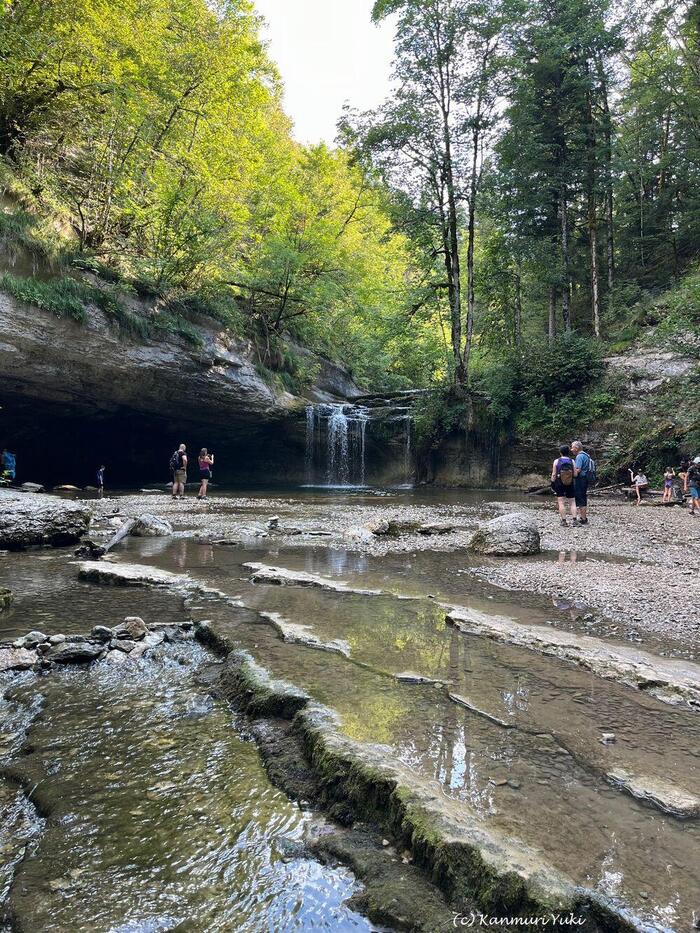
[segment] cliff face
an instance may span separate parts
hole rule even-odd
[[[212,322],[199,323],[204,345],[196,350],[178,336],[149,341],[128,338],[116,330],[100,310],[90,308],[87,323],[79,324],[23,304],[0,291],[0,443],[18,448],[22,478],[41,481],[89,483],[100,462],[108,463],[110,484],[166,480],[169,455],[177,444],[184,441],[192,454],[204,446],[219,453],[219,478],[265,481],[292,478],[303,470],[304,399],[272,388],[251,361],[250,348],[229,336]],[[309,393],[312,400],[357,395],[359,391],[346,372],[323,359],[316,384]]]

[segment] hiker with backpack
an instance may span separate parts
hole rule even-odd
[[[577,516],[574,485],[575,473],[575,466],[569,446],[563,445],[559,448],[560,456],[553,462],[551,480],[552,487],[557,498],[557,504],[562,526],[568,526],[566,507],[567,499],[570,504],[571,515],[573,523],[577,524]]]
[[[578,516],[574,521],[574,525],[588,525],[587,506],[587,492],[590,485],[596,482],[596,466],[594,461],[584,449],[581,441],[575,440],[571,446],[571,451],[574,458],[574,493]]]
[[[186,453],[186,445],[181,443],[179,447],[173,454],[170,461],[170,467],[173,478],[172,487],[172,500],[185,498],[185,488],[187,480],[187,465],[188,459]]]

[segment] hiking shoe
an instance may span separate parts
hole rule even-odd
[[[564,527],[568,527],[568,523],[566,519],[561,519],[561,525]]]
[[[576,527],[584,523],[580,519],[576,518],[575,517],[572,521],[572,526]]]
[[[579,522],[579,524],[583,525],[587,525],[588,523],[588,519],[580,519]]]

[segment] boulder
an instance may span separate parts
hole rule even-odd
[[[147,513],[142,515],[137,519],[130,532],[132,536],[143,537],[163,537],[172,535],[173,531],[172,527],[166,520]]]
[[[0,489],[0,548],[21,549],[34,545],[45,545],[60,546],[75,543],[87,532],[91,516],[91,510],[87,504],[63,499],[38,493],[28,496],[20,492]]]
[[[58,664],[78,664],[87,663],[99,657],[104,648],[103,644],[98,644],[85,641],[81,642],[67,642],[52,646],[50,650],[45,656],[49,661]]]
[[[47,636],[43,633],[39,631],[32,631],[27,634],[15,642],[16,647],[28,648],[29,649],[35,648],[47,640]]]
[[[534,516],[524,513],[509,513],[498,517],[482,525],[474,535],[470,544],[471,550],[483,554],[497,556],[514,556],[536,554],[540,552],[540,535],[538,526]]]
[[[25,482],[19,487],[22,492],[37,493],[42,493],[45,491],[45,487],[41,484],[30,482]]]
[[[345,540],[354,543],[368,544],[373,542],[374,538],[374,534],[369,528],[362,526],[351,526],[345,530],[343,536]]]
[[[4,609],[8,609],[11,605],[13,601],[13,595],[10,589],[5,587],[0,587],[0,612]]]
[[[99,641],[107,642],[111,640],[112,636],[112,629],[101,625],[95,625],[91,632],[92,637]]]
[[[38,662],[38,656],[36,652],[23,648],[13,648],[0,648],[0,673],[11,670],[26,670],[31,668]]]
[[[135,641],[139,640],[145,637],[148,631],[146,624],[140,617],[128,617],[111,631],[115,638],[120,639],[129,639]]]

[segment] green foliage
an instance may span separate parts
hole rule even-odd
[[[58,317],[68,318],[81,323],[85,321],[87,316],[85,304],[86,295],[84,286],[73,279],[67,277],[46,281],[35,278],[25,278],[7,274],[0,276],[0,288],[8,292],[20,301],[37,306],[54,314]]]
[[[457,391],[451,385],[423,395],[415,407],[414,412],[415,434],[418,453],[424,456],[427,452],[438,447],[441,440],[452,431],[466,424],[468,412],[468,403],[463,394]]]
[[[478,388],[489,398],[492,416],[503,424],[514,420],[521,436],[556,436],[566,433],[575,433],[610,415],[616,406],[617,396],[611,383],[600,384],[605,371],[600,347],[596,341],[571,334],[557,338],[550,344],[543,340],[520,351],[513,350],[505,356],[484,365],[476,381]]]

